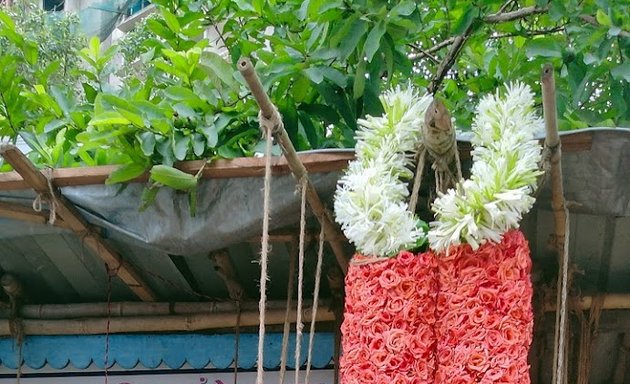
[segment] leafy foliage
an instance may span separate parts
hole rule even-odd
[[[477,96],[494,90],[499,85],[517,79],[537,88],[541,64],[550,60],[556,68],[560,124],[563,129],[597,126],[630,125],[630,23],[626,0],[596,0],[552,2],[538,0],[473,2],[458,0],[386,2],[382,0],[330,1],[154,0],[158,12],[119,44],[104,49],[95,38],[78,51],[73,48],[80,39],[72,34],[72,43],[59,49],[40,33],[24,33],[23,25],[40,24],[20,21],[18,16],[0,12],[0,65],[5,69],[0,82],[0,136],[15,139],[19,134],[34,149],[30,156],[35,162],[55,166],[126,164],[109,182],[122,182],[158,165],[171,167],[176,161],[252,155],[263,147],[256,117],[258,111],[234,65],[241,56],[252,56],[267,92],[282,113],[286,129],[297,149],[353,146],[358,117],[383,114],[378,94],[394,85],[408,82],[440,92],[462,130],[469,128]],[[64,21],[63,32],[52,40],[62,43],[73,30],[73,21]],[[187,181],[173,186],[189,191]],[[77,60],[83,64],[75,71]]]

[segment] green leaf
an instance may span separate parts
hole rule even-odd
[[[322,69],[322,67],[311,67],[304,70],[304,74],[315,84],[319,84],[323,81],[324,77],[324,73]]]
[[[369,26],[364,20],[358,19],[350,19],[346,22],[348,23],[348,28],[347,32],[340,41],[339,48],[339,54],[342,59],[346,60],[355,50],[359,42],[363,37],[367,31]]]
[[[356,100],[363,96],[366,80],[366,64],[365,60],[361,60],[356,68],[356,73],[354,78],[353,91],[353,98]]]
[[[164,20],[169,28],[169,29],[175,33],[177,33],[181,32],[181,27],[177,17],[166,9],[167,8],[160,8],[160,11],[162,15]]]
[[[617,66],[610,71],[611,74],[614,79],[619,80],[623,79],[624,80],[628,82],[630,82],[630,61],[625,63]]]
[[[155,165],[150,172],[150,177],[153,181],[177,190],[191,190],[197,186],[197,178],[194,176],[169,166],[163,165]]]
[[[201,157],[205,151],[206,147],[205,139],[204,136],[196,132],[193,136],[192,140],[193,152],[197,157]]]
[[[123,165],[110,174],[108,178],[106,179],[105,184],[109,185],[117,183],[125,182],[136,178],[142,175],[146,170],[146,165],[133,163],[131,164]]]
[[[173,152],[177,160],[181,161],[185,159],[187,154],[188,149],[190,142],[190,136],[183,136],[176,133],[173,148]]]
[[[475,17],[478,12],[477,8],[470,4],[469,4],[463,13],[463,15],[458,19],[453,28],[452,35],[460,35],[464,33],[472,23]]]
[[[607,26],[611,26],[611,20],[609,16],[601,9],[598,9],[596,15],[597,22],[602,25]]]
[[[528,41],[526,45],[526,53],[529,58],[540,56],[546,57],[562,58],[562,49],[559,43],[555,40],[551,38],[544,37]]]
[[[54,131],[66,125],[67,123],[68,122],[62,119],[56,119],[47,123],[44,127],[44,132],[47,133]]]
[[[143,154],[148,157],[152,156],[154,152],[156,142],[155,138],[155,134],[151,132],[142,132],[137,136],[140,143]]]
[[[371,62],[374,55],[378,50],[380,46],[381,37],[382,38],[386,31],[385,23],[383,21],[379,21],[369,33],[365,44],[364,49],[365,57],[368,62]]]
[[[155,201],[158,191],[159,193],[159,188],[156,186],[150,186],[152,187],[147,187],[143,190],[141,198],[142,202],[141,207],[140,205],[139,211],[143,212],[144,211]]]
[[[126,125],[131,124],[130,120],[123,116],[119,112],[113,111],[106,111],[96,116],[90,121],[90,125],[94,126],[111,125]]]
[[[224,83],[230,87],[235,86],[235,80],[233,76],[235,71],[233,67],[225,60],[221,56],[216,53],[208,51],[203,53],[201,60],[201,64],[209,70],[216,76]]]

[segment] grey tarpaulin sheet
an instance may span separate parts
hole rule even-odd
[[[260,233],[262,224],[262,192],[263,178],[212,179],[203,180],[199,188],[197,214],[194,218],[189,215],[187,196],[165,188],[159,192],[155,204],[143,212],[138,212],[142,184],[131,184],[122,190],[117,186],[94,185],[62,188],[62,193],[79,208],[88,221],[104,229],[104,236],[161,250],[172,254],[187,255],[199,254],[243,241]],[[565,152],[562,158],[566,197],[573,203],[571,209],[582,213],[613,216],[630,216],[630,129],[593,129],[584,131],[592,135],[592,147],[578,152]],[[299,197],[295,193],[295,180],[291,175],[273,176],[271,226],[273,230],[289,225],[296,225],[299,221]],[[60,229],[0,219],[0,238],[13,237],[20,234],[54,233]],[[330,203],[340,173],[336,172],[327,174],[312,174],[311,178],[322,197]],[[0,190],[0,201],[19,202],[25,205],[30,205],[34,196],[30,191],[9,192]],[[549,205],[550,190],[548,182],[539,195],[539,201],[542,206]],[[566,132],[563,136],[574,134]]]

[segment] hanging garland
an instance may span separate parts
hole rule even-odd
[[[439,196],[434,203],[435,220],[427,231],[407,206],[408,187],[406,183],[413,176],[409,170],[414,153],[422,142],[421,130],[425,111],[432,98],[420,95],[412,89],[390,91],[381,96],[385,115],[358,121],[361,127],[357,137],[357,159],[349,164],[348,171],[340,181],[335,198],[336,219],[359,253],[353,259],[346,280],[346,303],[343,326],[343,354],[340,365],[341,383],[470,383],[529,382],[527,352],[531,342],[533,319],[532,315],[529,248],[523,234],[516,229],[522,217],[532,206],[541,148],[533,138],[544,124],[534,113],[532,92],[527,86],[518,83],[506,87],[505,95],[489,95],[480,100],[473,126],[473,166],[470,179],[460,181],[456,187]],[[416,256],[404,250],[414,248],[427,240],[432,250]]]

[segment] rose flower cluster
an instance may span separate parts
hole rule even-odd
[[[432,254],[427,253],[418,255],[403,251],[397,257],[374,262],[356,255],[346,278],[346,303],[342,328],[343,337],[342,342],[343,353],[340,361],[341,382],[345,384],[373,384],[388,383],[397,384],[434,382],[436,339],[435,335],[437,282],[435,271],[437,267],[436,261]]]
[[[533,320],[531,303],[532,289],[530,278],[531,264],[527,242],[520,231],[515,230],[505,233],[500,243],[487,243],[474,250],[467,244],[450,247],[448,256],[429,252],[417,255],[402,251],[397,257],[378,262],[356,255],[346,278],[346,305],[342,330],[343,336],[340,366],[342,384],[462,383],[529,383],[528,350],[532,340]]]

